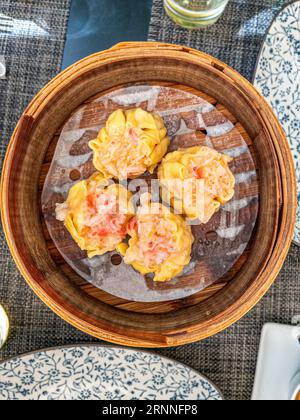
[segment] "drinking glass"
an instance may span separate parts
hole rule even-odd
[[[166,12],[175,23],[183,27],[190,29],[199,29],[214,24],[221,16],[229,0],[164,0],[164,5]]]

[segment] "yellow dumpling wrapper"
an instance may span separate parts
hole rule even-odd
[[[97,255],[101,255],[107,252],[115,250],[118,245],[123,241],[127,233],[126,229],[128,221],[134,214],[134,209],[131,201],[132,195],[128,190],[121,185],[111,183],[103,178],[101,174],[97,173],[87,180],[78,182],[70,190],[66,202],[56,206],[56,218],[64,223],[71,236],[81,249],[87,251],[88,257],[91,258]]]
[[[192,234],[191,227],[187,225],[182,217],[178,215],[172,214],[168,208],[158,203],[150,204],[150,194],[143,194],[141,198],[141,205],[138,210],[136,216],[128,223],[128,233],[131,237],[128,245],[123,243],[117,249],[124,257],[124,262],[131,265],[142,274],[154,273],[154,281],[161,282],[165,282],[181,274],[185,266],[189,264],[191,257],[192,246],[194,239]]]
[[[167,154],[163,160],[158,170],[158,176],[162,191],[163,200],[171,204],[178,213],[185,215],[191,220],[198,219],[202,223],[207,223],[218,210],[234,196],[235,178],[229,167],[232,158],[203,145],[180,150]]]
[[[134,178],[142,174],[148,170],[152,173],[157,165],[166,153],[170,142],[163,120],[160,116],[147,112],[140,108],[125,111],[119,110],[112,113],[96,139],[89,142],[89,146],[93,151],[93,163],[96,169],[107,179],[113,178],[121,180],[129,178]]]

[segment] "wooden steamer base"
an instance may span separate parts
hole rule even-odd
[[[26,110],[15,131],[8,149],[2,176],[2,219],[7,239],[16,263],[26,280],[39,297],[61,317],[81,330],[98,338],[124,345],[146,347],[163,347],[180,345],[209,337],[237,321],[259,301],[274,281],[284,261],[292,239],[296,207],[296,190],[293,164],[288,145],[278,121],[262,97],[244,78],[224,64],[200,52],[180,46],[152,43],[120,44],[110,50],[89,57],[77,63],[59,75],[40,92]],[[91,100],[95,95],[120,86],[149,80],[161,84],[177,86],[197,92],[215,105],[236,127],[246,140],[251,151],[259,174],[259,213],[254,236],[247,250],[226,276],[203,291],[186,298],[174,301],[153,303],[141,303],[125,301],[107,294],[81,279],[64,261],[51,240],[41,215],[40,196],[61,128],[75,110],[82,104]]]

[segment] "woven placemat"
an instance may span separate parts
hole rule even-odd
[[[34,94],[59,71],[62,54],[70,0],[28,0],[24,1],[2,0],[0,14],[13,18],[16,25],[24,25],[21,31],[16,26],[15,35],[8,31],[3,31],[0,17],[0,54],[5,56],[8,72],[6,80],[0,80],[0,158],[2,163],[9,138],[16,123],[23,110]],[[211,378],[229,399],[250,399],[253,382],[260,334],[263,323],[270,321],[288,323],[296,312],[300,312],[300,253],[299,249],[293,246],[280,277],[269,293],[257,307],[241,321],[222,333],[203,342],[171,349],[157,350],[157,352],[187,364]],[[4,240],[2,229],[0,229],[0,301],[8,311],[11,322],[11,334],[8,343],[0,353],[0,358],[10,357],[34,350],[67,344],[95,342],[93,338],[76,330],[63,321],[45,306],[33,293],[19,274]],[[196,41],[204,35],[194,34],[179,30],[165,17],[161,6],[162,0],[155,0],[150,33],[150,39],[181,43],[201,48],[201,44]],[[258,0],[244,1],[232,1],[232,5],[241,6],[246,3],[254,4],[253,13],[247,12],[243,19],[231,5],[227,12],[236,14],[230,18],[231,23],[245,21],[263,8]],[[227,60],[216,51],[214,54],[246,74],[246,58],[232,61]],[[220,43],[223,39],[221,33],[216,41],[211,40],[210,45],[214,45],[222,52]],[[219,24],[223,30],[223,38],[226,31],[225,20]],[[264,1],[266,9],[276,2]],[[246,54],[247,41],[244,42],[245,51],[238,54]],[[26,26],[25,22],[34,22],[33,26]],[[233,55],[227,47],[228,59]],[[256,39],[256,49],[260,42]]]

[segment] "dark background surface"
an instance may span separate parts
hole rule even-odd
[[[65,68],[82,58],[93,53],[109,48],[119,42],[124,41],[140,41],[147,40],[148,30],[151,13],[152,0],[72,0],[66,43],[62,67]]]

